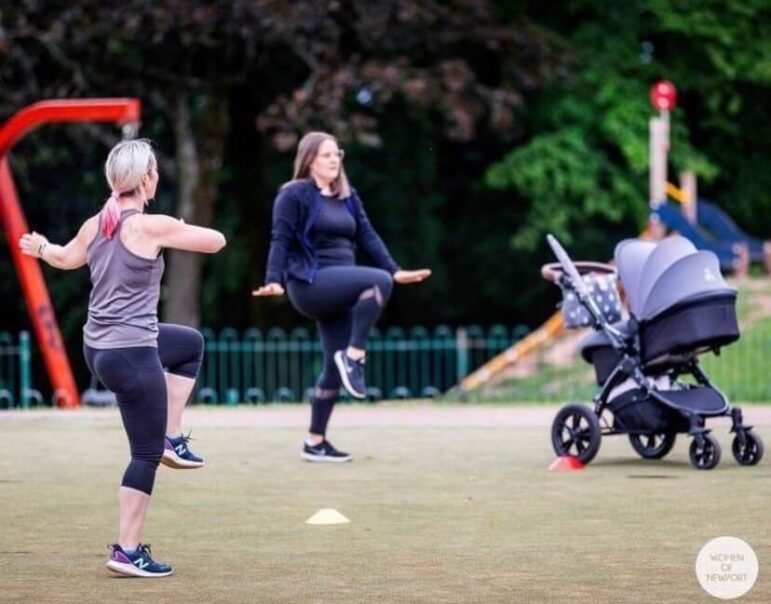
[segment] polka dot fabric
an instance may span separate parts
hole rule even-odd
[[[613,323],[622,320],[622,309],[617,287],[617,278],[615,274],[605,275],[591,274],[583,275],[583,280],[590,294],[606,321]],[[578,328],[591,326],[593,322],[590,314],[586,307],[580,303],[576,294],[572,291],[563,289],[563,301],[561,305],[562,314],[567,328]]]

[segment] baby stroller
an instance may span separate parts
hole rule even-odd
[[[587,464],[598,454],[602,435],[627,434],[635,451],[644,459],[661,459],[671,451],[679,432],[693,436],[689,451],[690,462],[697,469],[712,469],[720,462],[720,445],[705,426],[706,418],[731,416],[734,438],[731,451],[739,465],[756,465],[763,456],[763,442],[743,421],[741,408],[730,406],[725,396],[713,385],[699,366],[698,354],[714,351],[740,338],[735,309],[737,292],[723,280],[715,254],[697,250],[685,237],[670,237],[657,244],[640,240],[624,240],[615,249],[615,267],[600,263],[572,261],[557,239],[550,235],[546,237],[559,262],[543,266],[542,275],[558,284],[563,292],[562,312],[567,328],[590,326],[596,330],[580,344],[582,358],[594,366],[598,390],[593,400],[594,408],[578,404],[567,405],[557,413],[552,426],[552,444],[557,455],[570,455]],[[615,282],[619,278],[628,305],[629,319],[624,322]],[[612,424],[605,413],[607,409],[612,415]]]

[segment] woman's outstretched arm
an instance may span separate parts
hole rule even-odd
[[[95,236],[98,226],[98,219],[96,216],[89,219],[83,224],[75,237],[64,246],[50,243],[46,237],[34,231],[23,235],[18,243],[23,254],[41,259],[51,266],[59,269],[70,270],[82,267],[86,262],[86,254],[88,246]]]
[[[215,253],[224,248],[227,242],[225,236],[220,232],[214,229],[187,224],[180,220],[166,215],[147,216],[147,232],[157,243],[162,248],[203,253]]]

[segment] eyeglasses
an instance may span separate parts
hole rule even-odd
[[[327,152],[318,154],[318,158],[319,157],[325,160],[331,159],[333,157],[337,157],[341,160],[345,157],[345,153],[343,149],[340,149],[335,152]]]

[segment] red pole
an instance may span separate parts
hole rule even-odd
[[[0,127],[0,214],[30,315],[54,392],[54,400],[62,407],[75,407],[80,404],[79,395],[39,263],[35,259],[22,255],[18,247],[18,242],[22,234],[28,231],[28,226],[20,205],[8,162],[7,155],[14,144],[30,131],[46,123],[63,122],[97,122],[138,123],[141,109],[139,99],[78,99],[74,100],[58,100],[38,102],[19,111]]]
[[[44,361],[54,389],[56,399],[62,407],[73,407],[79,405],[79,395],[70,366],[66,350],[63,345],[55,315],[38,261],[22,254],[17,244],[22,234],[28,232],[28,227],[18,201],[17,194],[6,157],[0,157],[0,200],[4,230],[11,249],[12,256],[22,287],[37,338],[43,352]]]
[[[99,122],[138,123],[140,117],[141,107],[139,99],[75,99],[73,100],[59,100],[43,101],[27,106],[5,122],[0,130],[0,155],[4,155],[21,138],[30,131],[46,123],[77,122]]]

